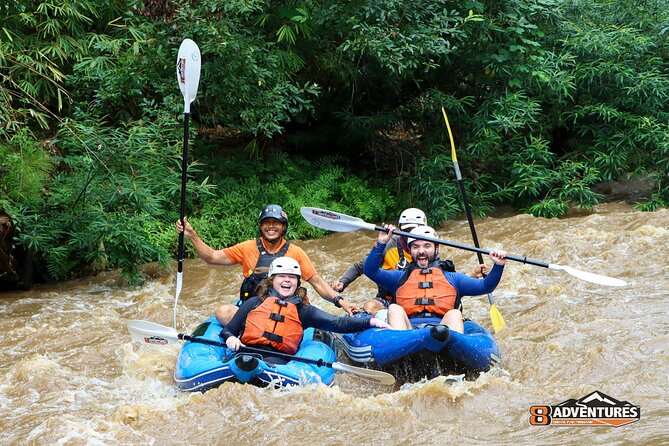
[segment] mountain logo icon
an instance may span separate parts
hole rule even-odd
[[[618,427],[638,421],[640,417],[640,408],[627,401],[620,401],[599,391],[595,391],[579,399],[569,399],[553,406],[545,405],[535,405],[530,407],[530,424],[537,426],[555,425],[564,426],[607,426]]]

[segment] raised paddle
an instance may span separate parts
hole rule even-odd
[[[147,344],[158,345],[164,345],[176,343],[181,340],[227,348],[226,344],[218,341],[191,336],[179,333],[174,329],[153,322],[138,320],[129,320],[127,326],[129,331],[135,341]],[[318,359],[305,358],[278,352],[273,352],[246,346],[239,348],[240,353],[252,353],[277,357],[290,361],[296,361],[313,364],[322,367],[328,367],[338,371],[352,374],[366,380],[386,385],[392,385],[396,381],[394,376],[386,372],[358,367],[338,362],[330,362]]]
[[[475,247],[480,248],[470,207],[468,201],[464,183],[458,164],[454,141],[449,122],[444,108],[442,107],[442,112],[448,131],[450,141],[453,163],[457,181],[461,194],[470,230]],[[495,332],[498,332],[506,326],[506,324],[501,314],[495,305],[492,293],[487,293],[490,309],[490,317]],[[477,252],[479,264],[483,264],[483,258],[481,253]]]
[[[360,229],[388,232],[386,228],[366,222],[359,218],[354,217],[328,210],[306,207],[302,207],[300,213],[306,221],[316,227],[327,230],[339,232],[348,232]],[[623,280],[583,271],[570,267],[533,260],[526,257],[507,255],[505,259],[546,268],[556,271],[563,271],[579,279],[592,283],[608,286],[624,286],[628,284]],[[490,250],[460,244],[422,235],[396,230],[392,232],[400,236],[404,236],[474,252],[489,254]]]
[[[189,125],[190,105],[195,99],[197,92],[200,77],[201,63],[200,51],[195,42],[189,39],[185,39],[180,46],[176,66],[176,73],[180,89],[184,99],[184,132],[182,162],[181,191],[180,218],[181,224],[184,225],[186,198],[187,168]],[[178,260],[178,265],[176,291],[174,307],[174,328],[176,328],[177,303],[181,292],[183,281],[184,239],[184,232],[179,233]]]

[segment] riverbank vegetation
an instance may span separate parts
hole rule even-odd
[[[49,278],[61,279],[119,267],[129,281],[140,281],[139,265],[153,260],[166,264],[177,250],[174,223],[178,217],[183,102],[175,78],[176,52],[183,38],[190,37],[200,46],[203,63],[198,97],[192,107],[187,211],[190,220],[211,246],[222,247],[256,235],[255,219],[262,203],[283,203],[291,217],[290,237],[301,238],[322,235],[299,218],[299,206],[325,207],[379,223],[408,205],[424,208],[434,223],[462,213],[441,106],[446,110],[453,129],[459,160],[475,214],[482,216],[503,204],[538,216],[559,217],[573,207],[588,209],[604,198],[592,189],[604,181],[642,175],[654,184],[651,193],[636,205],[649,211],[669,204],[669,76],[669,13],[664,2],[559,0],[333,2],[322,1],[106,0],[20,0],[0,5],[0,210],[13,222],[0,250],[6,258],[0,280],[24,280],[25,256],[46,267]]]

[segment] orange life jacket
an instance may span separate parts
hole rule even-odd
[[[416,315],[422,313],[429,313],[441,316],[445,315],[449,311],[456,308],[456,303],[458,299],[457,291],[447,280],[441,268],[436,265],[432,265],[423,269],[417,267],[409,270],[403,277],[395,294],[395,302],[404,308],[408,316]]]
[[[296,354],[303,337],[303,327],[298,315],[297,306],[289,301],[270,296],[265,299],[259,306],[250,311],[247,317],[243,334],[241,338],[242,343],[250,345],[269,345],[284,353]]]

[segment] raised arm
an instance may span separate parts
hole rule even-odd
[[[346,301],[338,295],[338,293],[318,274],[314,274],[308,281],[321,297],[330,302],[337,304],[350,315],[359,311],[358,307],[354,304]]]
[[[344,291],[345,288],[353,282],[359,277],[363,274],[363,269],[366,258],[363,258],[352,265],[342,276],[338,281],[332,283],[332,287],[335,291],[340,292]]]
[[[402,271],[394,270],[383,270],[381,267],[384,250],[386,245],[379,240],[369,254],[366,259],[364,267],[364,274],[378,285],[392,293],[396,292],[397,284],[403,273]]]
[[[184,224],[182,227],[180,219],[176,222],[177,233],[183,232],[193,245],[199,257],[207,263],[217,265],[233,265],[236,263],[226,255],[223,249],[217,250],[212,248],[204,242],[202,240],[189,222],[185,216],[184,219]]]
[[[474,278],[460,273],[448,273],[449,280],[453,281],[461,296],[467,295],[472,296],[486,294],[492,292],[496,287],[501,279],[506,259],[506,252],[502,250],[492,250],[489,257],[493,260],[494,264],[492,269],[489,273],[483,280]]]

